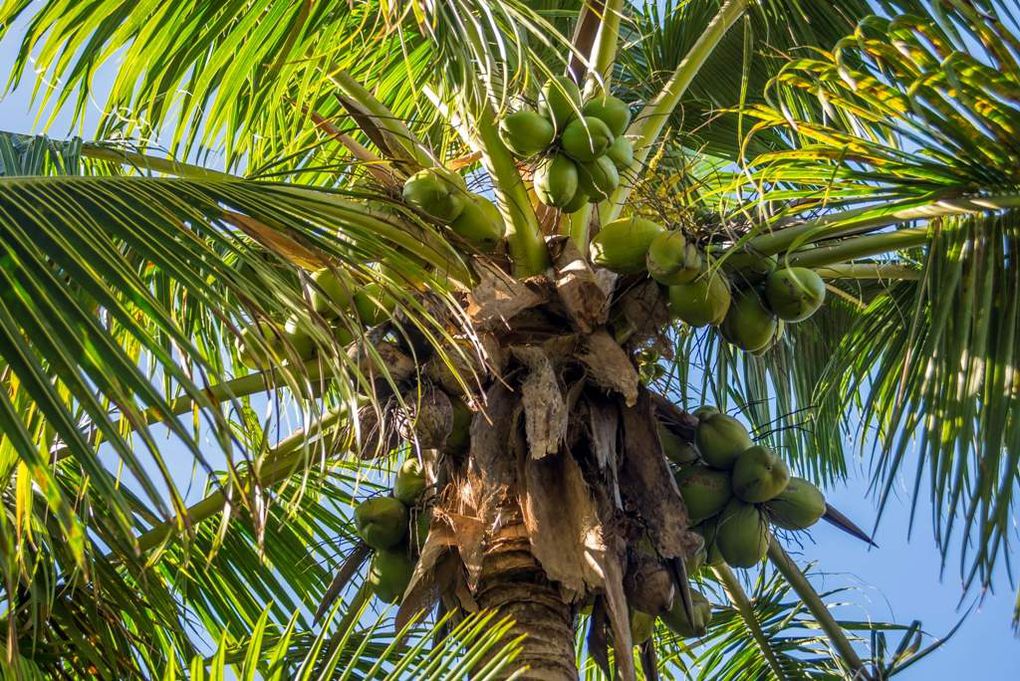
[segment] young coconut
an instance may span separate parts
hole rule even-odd
[[[690,522],[695,524],[714,516],[721,512],[731,498],[733,493],[730,482],[730,476],[727,471],[717,470],[701,465],[693,465],[679,471],[675,476],[676,482],[688,513]]]
[[[420,498],[427,485],[424,469],[418,458],[413,455],[402,463],[396,474],[393,490],[393,496],[407,506],[414,506]]]
[[[300,319],[296,314],[290,316],[285,323],[283,336],[284,342],[284,348],[288,348],[299,360],[306,361],[313,357],[315,353],[315,344],[310,334],[304,329]]]
[[[421,449],[443,449],[453,429],[453,407],[450,398],[439,389],[429,389],[419,396],[415,392],[404,396],[408,407],[398,415],[398,430],[404,439],[412,441]]]
[[[402,192],[404,200],[411,206],[437,221],[448,225],[459,216],[467,200],[466,186],[461,176],[442,168],[434,168],[419,171],[406,180]]]
[[[564,76],[557,76],[547,81],[541,90],[538,99],[538,112],[551,120],[557,133],[562,132],[566,126],[581,110],[581,95],[578,87],[571,78]]]
[[[713,405],[701,405],[691,412],[692,415],[700,421],[704,420],[713,415],[720,413],[719,408]]]
[[[367,545],[377,550],[388,549],[398,545],[404,538],[408,529],[408,510],[404,503],[393,497],[373,497],[362,502],[355,509],[355,522],[358,533]]]
[[[746,289],[736,295],[719,329],[725,339],[732,344],[746,351],[755,352],[769,347],[774,340],[778,330],[778,320],[763,304],[758,294],[754,290]]]
[[[716,542],[718,527],[719,515],[690,528],[695,532],[703,538],[704,542],[705,553],[704,564],[711,566],[718,566],[725,562]]]
[[[614,141],[605,152],[605,155],[611,160],[618,170],[622,171],[629,167],[633,163],[634,155],[634,151],[632,143],[626,138],[621,135],[616,137]]]
[[[254,325],[243,328],[235,343],[237,352],[244,365],[252,369],[263,371],[270,369],[277,362],[281,352],[281,340],[274,325],[265,320],[258,320]]]
[[[802,478],[792,477],[783,491],[777,496],[766,503],[764,507],[766,514],[774,525],[787,530],[803,530],[812,526],[825,514],[826,504],[824,496],[820,490],[810,482]]]
[[[548,206],[560,207],[568,205],[573,199],[578,190],[579,182],[579,172],[577,167],[571,159],[562,154],[555,154],[539,162],[534,172],[533,181],[535,193],[541,202]]]
[[[669,461],[681,465],[691,463],[697,460],[698,456],[697,451],[692,444],[683,440],[675,434],[666,426],[660,422],[656,422],[656,430],[663,453]]]
[[[719,518],[715,539],[722,556],[729,565],[736,567],[749,568],[760,562],[767,552],[770,536],[767,522],[757,507],[735,498],[730,501]]]
[[[654,631],[656,616],[636,609],[631,608],[629,617],[630,629],[633,644],[638,645],[642,644],[651,639]]]
[[[721,324],[731,304],[730,288],[725,276],[716,270],[708,271],[689,283],[669,287],[669,308],[671,315],[693,327]]]
[[[560,207],[561,212],[568,214],[576,213],[592,201],[589,196],[584,192],[578,189],[575,193],[573,198],[566,204]]]
[[[368,576],[368,582],[373,593],[384,602],[394,604],[400,601],[408,586],[414,571],[415,565],[408,553],[407,547],[401,546],[394,549],[377,550],[372,560]]]
[[[695,245],[687,241],[683,234],[677,231],[668,231],[659,235],[651,242],[646,258],[646,264],[649,275],[659,283],[667,286],[685,284],[694,280],[702,270],[702,259]]]
[[[615,220],[604,225],[591,241],[591,257],[593,263],[621,274],[641,272],[645,269],[647,253],[651,243],[664,229],[661,225],[646,219],[632,216]]]
[[[560,138],[560,144],[564,153],[576,161],[583,163],[591,162],[604,154],[614,140],[613,134],[601,119],[593,117],[581,117],[573,120],[565,128]]]
[[[481,195],[470,194],[460,215],[450,223],[451,230],[481,250],[487,252],[491,252],[495,250],[503,238],[505,231],[505,224],[502,216],[497,206]]]
[[[695,443],[702,457],[708,465],[721,470],[728,470],[733,467],[738,457],[747,449],[753,445],[747,430],[738,420],[728,415],[717,412],[708,414],[699,419],[699,424],[695,432]]]
[[[582,111],[585,116],[598,118],[607,126],[613,136],[618,137],[626,131],[631,119],[631,112],[628,105],[621,99],[611,96],[598,96],[584,104]]]
[[[777,260],[775,256],[763,256],[753,251],[742,248],[727,254],[722,262],[722,266],[735,280],[748,285],[755,285],[765,280],[768,275],[777,268]]]
[[[311,275],[312,286],[309,287],[309,297],[312,308],[317,313],[328,319],[335,319],[351,309],[352,301],[355,288],[346,273],[329,269],[321,269]]]
[[[353,299],[354,306],[359,318],[363,324],[369,327],[375,326],[389,319],[396,304],[395,300],[388,294],[384,290],[380,282],[369,282],[363,286],[354,294]]]
[[[816,312],[824,302],[826,291],[824,282],[818,274],[811,269],[800,267],[793,267],[777,270],[769,275],[766,283],[765,294],[769,306],[774,313],[785,321],[797,322],[808,318]]]
[[[468,451],[470,444],[470,429],[473,413],[461,399],[451,398],[453,423],[451,432],[447,438],[445,445],[442,451],[447,454],[462,454]]]
[[[500,122],[498,131],[500,138],[510,151],[521,158],[529,158],[543,151],[553,143],[555,136],[555,129],[553,123],[546,117],[532,110],[522,110],[505,116]]]
[[[619,185],[620,181],[618,170],[611,160],[606,156],[601,156],[590,162],[581,164],[578,169],[579,180],[578,185],[579,189],[587,194],[597,202],[607,199]]]
[[[748,503],[760,503],[768,501],[779,495],[786,487],[789,481],[789,472],[785,463],[771,449],[757,444],[745,450],[737,459],[732,472],[732,488],[737,497]]]
[[[666,626],[672,631],[682,637],[689,638],[701,637],[705,635],[712,616],[712,605],[702,593],[692,589],[690,592],[691,596],[693,618],[688,618],[682,602],[677,602],[662,618]]]

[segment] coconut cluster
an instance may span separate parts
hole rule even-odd
[[[633,146],[624,135],[632,115],[627,104],[614,96],[600,94],[585,102],[577,85],[568,77],[557,77],[546,82],[539,95],[537,110],[525,109],[509,114],[499,122],[499,135],[509,150],[522,159],[538,159],[533,172],[533,185],[536,196],[545,205],[557,208],[566,213],[576,212],[590,202],[596,203],[607,199],[620,183],[619,173],[633,162]]]
[[[345,345],[351,342],[357,329],[373,327],[388,319],[396,302],[386,294],[378,282],[356,284],[349,276],[340,271],[322,268],[311,275],[307,291],[311,309],[329,325],[330,332],[338,345]],[[242,362],[251,369],[263,371],[287,361],[308,361],[314,357],[316,345],[311,334],[312,323],[311,315],[294,313],[285,320],[258,320],[243,330],[237,340],[237,351]]]
[[[756,354],[763,353],[782,337],[785,323],[804,321],[815,313],[825,301],[825,286],[819,275],[812,270],[800,267],[777,268],[776,258],[762,258],[743,251],[728,255],[721,268],[712,266],[707,256],[682,232],[638,216],[628,216],[610,222],[603,226],[591,241],[591,262],[621,274],[645,273],[666,288],[671,316],[693,327],[716,326],[728,342],[743,350]]]
[[[456,234],[480,250],[488,252],[495,251],[504,236],[505,224],[497,206],[482,195],[470,192],[462,176],[444,168],[439,167],[420,170],[408,178],[403,185],[402,196],[407,204],[433,221],[447,226]]]
[[[420,461],[413,456],[405,460],[398,470],[390,495],[370,498],[360,503],[355,510],[355,523],[359,536],[373,551],[368,580],[372,592],[386,603],[399,603],[411,580],[417,558],[428,534],[431,518],[431,510],[423,501],[427,484],[424,470]]]
[[[665,454],[675,466],[675,479],[686,507],[693,529],[704,538],[704,548],[687,567],[692,574],[703,566],[724,562],[734,567],[747,568],[759,563],[765,556],[774,526],[789,530],[804,530],[816,523],[826,511],[825,499],[818,488],[806,480],[791,476],[785,463],[769,448],[754,444],[746,428],[735,418],[708,406],[695,410],[698,421],[693,444],[682,442],[664,427],[660,428],[660,440]]]
[[[719,329],[724,338],[732,344],[752,354],[762,354],[783,336],[785,324],[803,321],[812,316],[824,302],[826,290],[823,280],[814,270],[801,267],[777,267],[776,257],[764,257],[745,251],[738,251],[728,256],[724,267],[730,271],[734,287],[731,306]]]

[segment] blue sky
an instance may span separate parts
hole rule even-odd
[[[926,499],[920,503],[911,541],[906,540],[910,497],[908,486],[900,481],[898,498],[892,500],[875,537],[880,549],[872,549],[824,524],[818,525],[800,550],[798,559],[819,562],[819,569],[826,574],[820,588],[853,587],[852,604],[839,610],[842,618],[895,620],[905,624],[920,618],[928,632],[939,637],[954,626],[966,608],[976,601],[971,595],[958,610],[961,591],[955,562],[951,556],[944,579],[940,579],[940,557],[933,545],[930,520],[931,507]],[[1013,637],[1010,622],[1015,595],[1004,573],[995,581],[999,592],[987,595],[973,610],[955,638],[926,661],[898,678],[906,679],[995,679],[1016,678],[1020,663],[1020,641]],[[874,525],[875,501],[866,495],[866,462],[855,462],[851,479],[844,486],[828,491],[829,501],[866,529]],[[0,98],[0,130],[25,133],[39,131],[35,123],[36,112],[29,109],[30,86]],[[11,40],[0,41],[0,71],[5,79],[17,54]],[[62,116],[50,131],[52,137],[64,137],[68,131],[67,118]],[[179,474],[185,479],[191,475],[190,465],[184,456],[170,458],[182,462]],[[91,102],[86,132],[99,115],[100,104]],[[108,71],[95,82],[101,92],[109,77]]]

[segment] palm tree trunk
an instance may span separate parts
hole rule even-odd
[[[481,608],[493,610],[514,620],[511,637],[524,636],[522,652],[508,672],[525,669],[523,678],[545,681],[572,681],[578,678],[574,648],[574,606],[565,600],[561,589],[547,578],[544,571],[532,553],[526,531],[519,510],[510,509],[506,521],[489,540],[482,562],[482,570],[475,598]]]

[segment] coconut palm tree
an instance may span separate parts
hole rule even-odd
[[[5,672],[13,678],[221,678],[229,667],[241,678],[574,678],[578,677],[886,678],[923,658],[921,627],[838,621],[784,546],[820,517],[868,540],[814,488],[841,480],[854,453],[867,455],[882,506],[896,477],[915,465],[914,504],[927,491],[943,556],[958,546],[965,588],[986,588],[1009,552],[1020,448],[1015,344],[1020,317],[1020,142],[1020,26],[1011,3],[989,0],[804,3],[775,0],[696,0],[660,3],[449,0],[426,2],[7,0],[0,27],[25,26],[11,86],[35,72],[39,112],[71,110],[80,122],[98,100],[97,78],[112,77],[94,142],[0,136],[0,437],[4,512],[0,516]]]

